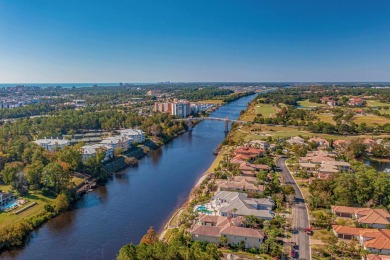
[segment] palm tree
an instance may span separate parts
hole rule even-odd
[[[228,241],[226,236],[224,235],[223,235],[219,238],[221,245],[226,245],[226,244]]]

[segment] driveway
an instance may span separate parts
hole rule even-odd
[[[292,207],[292,228],[296,228],[298,231],[298,233],[292,235],[292,242],[294,242],[299,246],[298,254],[299,254],[298,258],[303,259],[310,260],[310,239],[306,232],[306,228],[309,227],[309,223],[308,214],[303,196],[291,174],[286,166],[286,158],[279,158],[275,164],[282,170],[281,175],[283,179],[285,184],[291,185],[295,191],[295,198],[296,203]]]

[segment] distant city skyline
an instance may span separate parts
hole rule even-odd
[[[368,0],[346,1],[290,1],[286,0],[262,1],[215,0],[183,1],[178,0],[164,1],[29,1],[0,1],[0,83],[25,84],[54,83],[102,83],[106,82],[153,83],[168,81],[175,82],[390,82],[390,2],[383,0],[373,2]]]

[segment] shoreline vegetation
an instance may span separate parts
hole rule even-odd
[[[274,92],[265,94],[254,99],[240,116],[239,119],[253,122],[241,127],[233,126],[227,137],[215,150],[219,152],[207,171],[203,172],[192,188],[184,203],[174,210],[161,229],[158,237],[160,242],[169,245],[172,241],[176,241],[183,231],[183,227],[188,223],[192,222],[194,218],[188,212],[198,203],[210,198],[209,190],[207,185],[209,180],[213,177],[214,168],[218,166],[224,154],[227,153],[229,145],[236,143],[242,143],[254,139],[275,138],[280,141],[292,136],[319,137],[330,139],[331,141],[344,138],[354,143],[359,143],[363,137],[371,138],[376,137],[389,138],[389,124],[370,126],[365,124],[359,125],[352,121],[348,121],[348,117],[343,114],[342,121],[335,116],[331,119],[335,121],[334,128],[326,128],[322,129],[313,128],[313,125],[322,124],[316,116],[317,110],[309,111],[301,109],[302,105],[311,105],[308,100],[304,99],[306,103],[299,101],[300,97],[295,90],[287,90],[288,93],[293,93],[293,97],[289,105],[289,96],[284,97],[282,92]],[[140,245],[134,246],[132,244],[123,246],[116,259],[130,259],[125,257],[129,246],[136,250],[140,246],[141,252],[146,245],[142,244],[142,239]],[[380,158],[375,156],[375,151],[368,157],[373,161],[382,162],[390,162],[388,158],[384,157]],[[305,198],[309,197],[307,190],[301,190]],[[358,155],[352,154],[342,155],[353,158]],[[368,167],[361,163],[360,166],[353,165],[353,167]],[[232,253],[232,251],[220,250],[224,253]],[[345,110],[352,111],[353,108],[348,107]],[[315,108],[321,106],[320,101],[318,105],[312,107]],[[299,182],[299,190],[303,187]],[[347,106],[349,105],[341,104],[338,106]],[[335,107],[335,113],[339,111]],[[241,253],[234,251],[234,254]],[[190,242],[192,238],[187,238]],[[373,168],[368,168],[374,171]]]
[[[109,180],[97,181],[92,176],[66,193],[60,193],[56,198],[52,198],[49,203],[45,203],[41,210],[8,226],[4,227],[0,229],[0,253],[6,251],[23,247],[27,242],[32,232],[40,227],[45,223],[63,213],[72,209],[72,204],[79,200],[82,196],[93,188],[104,185]],[[151,139],[147,139],[144,143],[134,147],[120,156],[102,165],[102,168],[110,175],[117,174],[121,171],[129,167],[133,167],[138,165],[138,161],[151,152],[170,142],[175,138],[187,132],[187,129],[183,129],[166,138],[157,138],[152,136]],[[243,93],[231,94],[221,99],[215,100],[216,107],[211,112],[215,111],[219,107],[234,101],[242,97],[253,94],[255,92],[241,92]],[[206,102],[210,103],[214,100],[209,100]],[[208,116],[207,112],[204,116]]]

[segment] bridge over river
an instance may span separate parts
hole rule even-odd
[[[193,117],[189,116],[191,117],[179,119],[175,119],[175,121],[187,121],[188,123],[188,130],[191,131],[192,131],[193,125],[193,121],[201,121],[205,120],[212,121],[220,121],[225,122],[225,132],[226,134],[229,130],[229,123],[233,123],[246,124],[249,122],[240,120],[229,119],[227,115],[225,118],[213,117]]]

